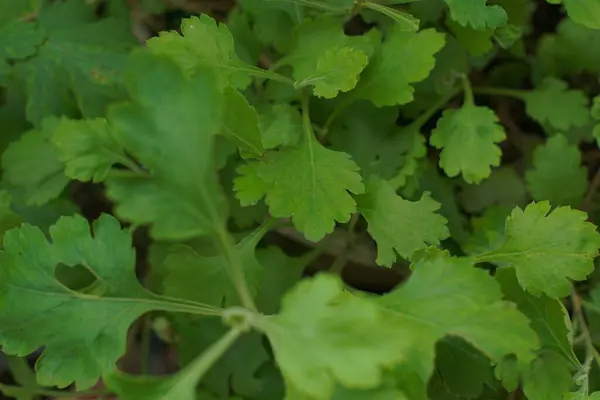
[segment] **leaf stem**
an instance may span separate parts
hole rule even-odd
[[[588,388],[589,374],[593,360],[600,368],[600,354],[594,345],[588,325],[583,310],[581,298],[573,285],[571,293],[573,312],[573,316],[578,323],[585,346],[586,352],[586,357],[584,362],[580,369],[580,373],[583,377],[584,380],[582,385],[584,388],[586,394],[588,394]]]
[[[244,271],[243,264],[238,254],[232,241],[231,236],[223,224],[216,232],[215,242],[221,253],[225,259],[229,276],[243,306],[252,311],[257,311],[257,309],[249,289]]]
[[[241,68],[236,68],[237,70],[245,72],[256,77],[260,77],[277,81],[293,86],[295,86],[295,82],[291,79],[272,70],[267,70],[257,67],[251,66]]]
[[[461,76],[463,84],[464,95],[464,99],[465,103],[470,104],[474,104],[474,99],[473,90],[467,75],[466,74],[462,74]]]
[[[419,20],[414,17],[410,14],[387,6],[375,3],[368,1],[363,2],[357,3],[364,7],[380,13],[390,18],[398,23],[403,31],[411,32],[415,32],[419,30]]]
[[[355,239],[354,231],[360,215],[357,211],[356,213],[352,215],[347,227],[348,237],[345,242],[344,249],[341,253],[335,260],[329,270],[329,271],[334,273],[340,275],[347,264],[349,252],[354,243]]]
[[[181,381],[180,381],[182,385],[196,386],[206,373],[220,358],[235,342],[244,331],[243,327],[235,326],[222,336],[202,353],[186,367],[180,373],[183,375]]]
[[[325,123],[322,127],[320,133],[320,139],[323,139],[327,135],[330,128],[333,123],[341,113],[349,107],[354,101],[354,97],[348,97],[342,101],[333,111],[328,117]]]
[[[414,120],[411,123],[408,128],[410,130],[419,130],[441,109],[454,97],[462,90],[455,89],[441,98],[429,108],[426,110]]]
[[[28,395],[33,396],[31,395],[43,396],[53,398],[80,398],[104,396],[112,393],[104,389],[74,392],[55,390],[40,388],[29,388],[21,386],[17,386],[4,384],[0,384],[0,392],[1,392],[7,395],[20,395],[24,396]]]
[[[528,92],[528,91],[524,90],[504,88],[486,87],[476,87],[472,89],[474,93],[478,94],[489,95],[494,95],[510,97],[522,100],[524,99]]]

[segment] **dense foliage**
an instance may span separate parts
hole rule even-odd
[[[600,274],[593,272],[600,239],[594,220],[599,217],[600,147],[600,0],[252,0],[224,1],[0,0],[0,116],[2,181],[0,195],[0,344],[12,373],[0,385],[4,395],[22,400],[69,397],[133,400],[423,400],[496,399],[569,400],[600,399]],[[155,338],[161,338],[163,371],[148,370]]]

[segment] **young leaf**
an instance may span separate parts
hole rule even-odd
[[[403,331],[414,338],[407,357],[398,370],[401,384],[413,386],[412,391],[418,392],[418,386],[423,387],[433,372],[435,343],[447,335],[455,336],[463,339],[495,362],[499,361],[509,354],[513,354],[525,362],[531,361],[538,346],[538,340],[526,317],[516,310],[513,304],[503,301],[499,286],[487,272],[473,267],[469,260],[452,258],[441,252],[422,259],[415,264],[410,278],[405,284],[376,300],[380,304],[387,309],[388,318],[397,322]]]
[[[222,129],[223,134],[235,143],[238,147],[240,151],[240,155],[245,158],[254,157],[252,158],[260,157],[264,151],[262,141],[260,126],[259,117],[254,107],[252,107],[241,93],[232,87],[227,87],[224,92],[225,96],[224,117]]]
[[[80,390],[95,384],[100,375],[114,368],[116,361],[125,351],[127,330],[134,320],[147,311],[161,308],[155,297],[141,286],[134,273],[135,260],[130,237],[113,217],[104,215],[94,223],[92,238],[87,221],[82,217],[62,217],[50,230],[51,244],[38,228],[28,225],[7,232],[4,237],[4,250],[0,254],[0,272],[2,276],[0,286],[0,343],[7,354],[24,356],[43,346],[45,350],[36,365],[38,382],[43,385],[65,387],[74,382]],[[77,292],[62,285],[55,277],[55,269],[58,264],[70,266],[83,265],[96,275],[97,281],[83,292]],[[74,324],[78,329],[64,330],[64,324]]]
[[[402,359],[410,343],[408,335],[384,317],[382,310],[372,302],[345,291],[339,278],[329,274],[320,274],[313,278],[302,281],[284,297],[281,313],[274,316],[262,316],[254,322],[255,327],[267,335],[275,353],[275,357],[284,377],[288,394],[295,391],[305,398],[320,400],[330,400],[337,382],[348,388],[369,389],[381,384],[383,369],[393,366]]]
[[[581,163],[581,154],[577,145],[570,144],[564,135],[555,135],[547,140],[545,144],[538,147],[534,150],[532,167],[526,171],[525,176],[528,190],[535,201],[548,200],[551,204],[577,206],[582,200],[587,190],[588,185],[587,178],[587,170]],[[560,164],[556,163],[557,158],[561,160]]]
[[[131,154],[149,171],[112,177],[107,182],[107,195],[117,203],[116,211],[119,216],[137,224],[152,224],[151,232],[154,237],[160,239],[182,239],[210,233],[221,227],[225,218],[225,201],[217,181],[212,158],[214,133],[220,128],[222,96],[218,90],[216,77],[211,70],[200,70],[191,78],[187,79],[171,60],[141,52],[133,54],[129,69],[129,89],[133,102],[114,105],[109,110],[108,120],[117,130],[127,151]]]
[[[378,252],[377,263],[381,265],[390,266],[396,261],[396,253],[402,257],[409,259],[415,251],[427,248],[431,244],[438,244],[440,240],[449,236],[446,219],[434,212],[439,210],[440,205],[425,194],[421,199],[415,202],[408,201],[397,195],[389,183],[378,178],[373,178],[368,181],[365,194],[357,196],[358,209],[368,222],[368,231],[377,244]]]
[[[262,133],[262,141],[265,149],[272,149],[280,146],[285,147],[297,145],[303,135],[301,116],[297,109],[290,105],[286,104],[274,104],[259,111],[260,124]]]
[[[20,137],[18,141],[12,142],[2,155],[3,178],[7,183],[21,190],[27,205],[43,205],[60,196],[70,180],[64,173],[64,164],[60,161],[56,150],[51,141],[53,131],[58,122],[54,117],[45,120],[41,127],[27,132]]]
[[[463,26],[469,25],[478,30],[483,30],[486,28],[495,28],[506,25],[507,21],[507,15],[504,9],[500,6],[496,4],[491,6],[486,4],[489,0],[445,0],[450,10],[451,18]]]
[[[569,280],[584,280],[593,269],[593,259],[597,256],[600,245],[600,235],[593,224],[586,222],[586,213],[565,207],[558,207],[551,211],[550,204],[547,201],[529,204],[524,210],[516,207],[506,221],[505,238],[501,246],[495,250],[475,257],[478,262],[488,261],[503,266],[514,267],[520,286],[535,296],[545,294],[552,298],[559,298],[568,295],[571,286]]]
[[[367,65],[369,56],[373,54],[373,45],[369,36],[345,36],[340,18],[323,15],[313,20],[308,20],[296,28],[295,37],[295,45],[288,55],[279,62],[283,65],[289,65],[293,67],[293,76],[296,81],[294,85],[298,87],[314,85],[314,95],[328,98],[335,97],[339,91],[348,91],[356,87],[358,76]]]
[[[154,54],[166,56],[174,60],[188,75],[205,70],[204,66],[212,67],[219,71],[219,76],[222,80],[221,85],[228,83],[243,89],[249,85],[250,79],[246,72],[239,70],[245,65],[239,58],[236,53],[232,35],[226,25],[218,23],[208,15],[204,14],[199,17],[193,17],[182,20],[181,27],[181,35],[174,31],[162,32],[156,37],[149,39],[146,44],[148,49]]]
[[[432,29],[427,29],[416,33],[403,31],[397,27],[393,27],[388,33],[384,42],[377,50],[369,65],[362,74],[360,81],[352,96],[358,99],[366,99],[379,107],[406,104],[413,100],[414,89],[410,84],[422,81],[429,75],[435,64],[434,55],[444,46],[445,40],[444,35]],[[391,75],[389,71],[395,71]]]
[[[240,171],[243,175],[236,179],[235,188],[238,197],[242,202],[251,203],[258,200],[264,195],[271,215],[277,218],[291,217],[294,224],[309,240],[317,241],[333,231],[335,221],[347,222],[356,210],[356,204],[349,192],[356,194],[362,193],[364,189],[358,166],[345,153],[329,150],[319,143],[314,136],[307,113],[305,111],[303,124],[305,136],[300,147],[281,150],[267,155],[264,162],[252,164]]]
[[[568,86],[565,82],[555,78],[549,77],[544,80],[539,88],[529,92],[524,97],[526,108],[526,112],[533,118],[542,123],[546,123],[556,129],[564,131],[573,127],[579,127],[583,126],[587,123],[589,113],[588,104],[588,100],[584,92],[580,90],[569,90]]]
[[[84,181],[102,182],[108,172],[114,164],[121,163],[127,165],[134,164],[126,156],[117,133],[114,128],[109,125],[105,119],[77,120],[71,120],[63,118],[53,132],[52,141],[59,154],[59,159],[65,163],[65,173],[69,178]]]
[[[491,175],[491,167],[500,165],[501,150],[496,143],[503,141],[506,136],[494,111],[489,108],[477,106],[467,101],[459,110],[446,110],[431,135],[430,144],[442,150],[439,163],[449,177],[454,177],[460,174],[467,183],[477,183]]]

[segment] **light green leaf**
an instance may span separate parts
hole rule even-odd
[[[280,146],[284,147],[297,145],[302,136],[302,125],[301,116],[297,109],[290,105],[286,104],[274,104],[260,110],[259,113],[263,145],[265,149],[272,149]]]
[[[533,165],[526,171],[525,176],[528,190],[535,201],[548,200],[551,204],[577,206],[582,200],[587,190],[588,185],[587,170],[581,163],[581,154],[577,145],[570,144],[564,135],[556,135],[549,138],[546,143],[536,148],[533,153]],[[560,164],[556,162],[560,158]]]
[[[596,29],[600,29],[600,0],[563,0],[568,15],[572,20],[589,28]]]
[[[222,129],[223,134],[238,146],[241,156],[245,158],[253,158],[260,157],[264,151],[262,141],[260,126],[259,117],[254,107],[250,105],[244,96],[238,91],[231,87],[226,87],[225,92],[224,119]]]
[[[378,107],[407,104],[414,99],[414,89],[411,84],[422,81],[428,76],[435,64],[434,55],[444,46],[445,40],[444,35],[432,29],[426,29],[416,33],[403,31],[397,27],[393,27],[388,33],[384,42],[377,50],[369,65],[362,74],[360,81],[352,95],[358,99],[367,99]],[[388,71],[393,71],[392,75]]]
[[[446,223],[446,219],[435,213],[440,208],[440,204],[427,195],[415,202],[408,201],[397,195],[389,183],[378,178],[373,178],[368,181],[365,194],[358,196],[357,201],[359,211],[367,221],[369,233],[377,243],[378,254],[377,261],[379,265],[391,266],[396,260],[396,253],[402,257],[409,259],[415,251],[427,248],[431,244],[437,245],[439,241],[448,237],[449,233]]]
[[[283,65],[290,65],[293,69],[293,77],[297,87],[314,85],[314,94],[321,97],[330,98],[335,97],[339,91],[345,92],[354,88],[358,80],[358,76],[368,63],[368,59],[373,53],[372,33],[362,36],[345,36],[343,28],[343,21],[339,18],[326,15],[322,15],[313,20],[307,20],[298,26],[295,31],[295,43],[289,54],[279,62]]]
[[[108,118],[110,124],[118,131],[125,149],[149,171],[124,174],[107,179],[107,195],[116,202],[116,213],[122,218],[138,224],[152,224],[151,233],[156,239],[183,239],[211,233],[222,228],[226,215],[225,209],[226,201],[218,184],[213,162],[214,133],[220,128],[222,96],[217,87],[216,77],[211,70],[200,70],[189,80],[171,60],[140,52],[133,55],[129,68],[129,89],[133,102],[114,105],[110,108]]]
[[[358,82],[358,77],[368,63],[368,57],[363,51],[347,47],[329,51],[318,59],[315,74],[300,81],[295,84],[298,86],[314,85],[314,94],[319,97],[328,98],[336,97],[339,92],[346,92],[352,90]]]
[[[588,99],[584,92],[580,90],[569,90],[568,86],[565,82],[555,78],[550,77],[544,79],[539,88],[529,92],[524,97],[526,108],[526,112],[533,118],[543,124],[548,124],[554,128],[560,130],[566,130],[573,127],[580,127],[585,125],[588,121],[589,112],[588,105]]]
[[[464,26],[453,20],[448,15],[445,21],[446,25],[457,39],[459,43],[463,46],[475,57],[483,55],[493,49],[494,45],[493,39],[494,33],[494,29],[490,28],[483,30],[477,30],[469,26]]]
[[[79,390],[95,385],[100,375],[113,369],[117,360],[125,351],[126,335],[131,323],[142,314],[154,308],[161,309],[153,296],[141,286],[134,273],[135,258],[129,234],[122,230],[117,220],[104,214],[94,224],[92,238],[87,221],[82,217],[62,217],[50,230],[51,244],[38,228],[28,225],[7,232],[4,237],[4,250],[0,254],[1,289],[0,294],[0,343],[7,354],[24,356],[44,346],[44,352],[36,363],[37,379],[41,385],[65,387],[75,382]],[[71,267],[82,265],[93,273],[98,280],[82,292],[77,292],[62,285],[54,276],[58,263]],[[75,324],[77,329],[64,330],[65,324]],[[73,359],[74,351],[78,356]]]
[[[529,322],[525,316],[516,310],[514,304],[503,301],[499,286],[487,272],[473,267],[470,260],[451,258],[441,251],[420,259],[413,267],[413,271],[408,281],[393,291],[375,300],[388,310],[388,318],[396,321],[402,330],[415,338],[408,355],[398,370],[399,387],[405,387],[409,398],[423,398],[425,386],[434,369],[435,347],[436,342],[448,335],[461,338],[495,362],[499,361],[509,354],[514,354],[520,359],[528,363],[534,358],[538,343],[537,335],[529,326]]]
[[[486,107],[480,107],[467,102],[459,110],[446,110],[431,135],[430,144],[437,148],[442,149],[439,164],[450,178],[461,174],[466,183],[478,183],[490,175],[492,166],[500,165],[501,150],[496,143],[503,141],[506,136],[494,111]]]
[[[309,240],[317,241],[333,231],[335,221],[347,222],[356,210],[356,204],[350,193],[357,194],[362,193],[364,189],[358,166],[352,161],[346,153],[333,151],[326,148],[315,139],[312,132],[308,132],[300,147],[286,149],[269,154],[264,161],[242,170],[243,175],[235,180],[235,190],[242,203],[248,203],[259,199],[258,194],[264,195],[271,215],[277,218],[291,217],[294,224]]]
[[[65,173],[69,178],[84,181],[102,182],[113,164],[121,163],[127,166],[133,164],[126,156],[117,133],[114,128],[109,125],[105,119],[75,120],[63,118],[53,132],[52,141],[59,154],[58,158],[65,163]]]
[[[263,316],[254,321],[255,327],[264,332],[268,337],[275,353],[275,357],[284,377],[289,398],[289,392],[297,391],[305,399],[326,400],[330,399],[337,383],[349,388],[366,389],[377,387],[381,383],[383,370],[392,367],[400,361],[410,343],[409,336],[401,331],[398,326],[386,319],[383,310],[369,300],[351,294],[344,289],[340,278],[327,274],[320,274],[313,278],[303,280],[284,297],[281,313],[274,316]]]
[[[552,298],[560,298],[569,294],[571,286],[569,280],[584,280],[593,269],[593,259],[597,256],[600,245],[600,235],[591,223],[586,222],[587,217],[585,213],[565,207],[558,207],[551,211],[550,203],[544,201],[530,204],[523,210],[517,207],[506,220],[505,239],[501,246],[495,250],[475,257],[478,262],[486,261],[495,263],[502,267],[514,267],[520,286],[535,296],[545,294]]]
[[[558,395],[566,394],[573,386],[573,371],[569,368],[570,364],[562,357],[553,352],[541,354],[541,357],[533,362],[529,370],[524,374],[523,381],[523,391],[529,400],[549,400],[556,399]]]
[[[3,180],[10,185],[21,190],[27,205],[43,205],[60,196],[70,180],[65,176],[63,163],[59,160],[59,156],[51,141],[53,131],[58,122],[57,118],[48,118],[44,123],[41,128],[29,131],[22,135],[19,140],[11,143],[2,155]]]
[[[181,35],[175,31],[161,32],[158,37],[150,38],[145,45],[153,54],[166,56],[172,59],[189,75],[208,66],[214,68],[219,72],[220,84],[225,87],[228,83],[241,88],[249,86],[250,80],[246,72],[240,70],[245,65],[236,54],[233,37],[225,24],[219,23],[208,15],[204,14],[199,17],[193,17],[181,20]]]
[[[498,5],[487,5],[488,0],[445,0],[450,10],[451,18],[463,26],[469,25],[478,30],[483,30],[486,28],[495,28],[506,25],[507,21],[507,15],[504,9]]]

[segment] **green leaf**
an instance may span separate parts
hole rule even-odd
[[[397,128],[395,123],[397,118],[397,110],[392,107],[379,108],[368,102],[363,100],[355,103],[341,113],[329,130],[327,137],[332,144],[332,149],[348,153],[361,169],[361,174],[365,177],[372,175],[377,175],[384,179],[393,179],[394,184],[401,186],[405,184],[407,177],[412,176],[416,171],[417,159],[426,155],[425,139],[420,132],[409,128]]]
[[[305,125],[306,135],[301,146],[297,148],[289,148],[268,154],[264,162],[252,164],[240,170],[241,176],[237,178],[234,185],[239,199],[244,203],[251,203],[258,200],[264,195],[271,215],[277,218],[291,217],[293,223],[309,240],[317,241],[333,231],[335,221],[347,222],[356,210],[356,204],[350,193],[357,194],[364,192],[364,186],[357,166],[346,153],[329,150],[320,144],[315,138],[310,128]]]
[[[181,20],[181,35],[175,31],[161,32],[158,37],[150,38],[145,45],[153,54],[165,56],[173,59],[189,76],[198,71],[202,71],[209,67],[215,68],[219,73],[220,85],[230,84],[242,88],[248,87],[250,80],[246,72],[240,70],[245,66],[236,53],[232,34],[225,24],[218,23],[208,15],[204,14],[199,17],[193,17]]]
[[[183,239],[211,233],[221,228],[225,217],[225,203],[213,165],[213,135],[220,128],[222,96],[218,90],[216,77],[211,70],[200,70],[189,80],[172,61],[141,52],[132,57],[128,72],[128,86],[133,102],[111,106],[108,117],[109,122],[118,132],[125,149],[148,170],[113,177],[107,180],[107,196],[117,202],[116,213],[122,218],[137,224],[152,224],[151,233],[156,239]]]
[[[164,266],[166,274],[163,284],[164,293],[172,297],[176,297],[221,307],[227,307],[239,304],[236,293],[228,275],[226,265],[230,261],[223,255],[203,255],[190,246],[184,245],[174,245],[169,251],[164,261]],[[258,243],[267,232],[268,225],[263,224],[262,226],[246,236],[234,248],[244,267],[244,272],[252,294],[256,294],[257,288],[263,269],[256,259],[256,247]],[[205,283],[203,290],[197,290],[200,283]]]
[[[502,301],[499,286],[486,271],[475,268],[469,260],[452,258],[440,252],[421,259],[413,266],[413,272],[407,282],[393,291],[375,300],[388,310],[388,318],[394,320],[401,328],[399,333],[406,332],[414,338],[408,354],[398,371],[399,387],[412,386],[409,398],[422,398],[425,385],[433,371],[435,342],[449,335],[461,338],[495,362],[502,360],[506,355],[513,354],[526,362],[531,361],[538,346],[538,340],[526,317],[515,309],[514,304]]]
[[[75,382],[79,390],[93,386],[100,375],[113,369],[117,360],[125,351],[126,335],[131,323],[142,314],[158,307],[154,297],[141,286],[134,273],[135,258],[129,234],[121,230],[118,220],[104,214],[94,224],[92,238],[87,221],[82,217],[62,217],[50,230],[51,244],[38,228],[26,224],[4,234],[4,250],[0,254],[1,278],[0,301],[0,343],[7,354],[24,356],[43,346],[44,350],[36,365],[37,379],[41,385],[65,387]],[[83,264],[98,280],[83,292],[76,292],[62,285],[55,277],[55,267],[60,264],[72,267]],[[77,326],[77,329],[64,330],[65,325]],[[73,359],[74,351],[78,356]]]
[[[227,87],[224,92],[225,94],[224,119],[222,129],[223,134],[238,146],[241,156],[245,158],[256,158],[261,156],[264,151],[262,141],[260,126],[259,117],[254,107],[252,107],[241,93],[232,87]]]
[[[558,207],[551,211],[550,205],[547,201],[529,204],[524,210],[516,207],[506,221],[505,239],[501,246],[495,250],[475,257],[478,262],[489,261],[504,267],[514,267],[520,286],[535,296],[545,294],[552,298],[560,298],[569,294],[571,286],[569,280],[584,280],[593,269],[593,259],[597,256],[600,245],[600,235],[591,223],[586,222],[587,217],[585,213],[565,207]]]
[[[284,377],[288,394],[297,391],[305,399],[326,400],[331,398],[336,382],[348,388],[368,389],[376,387],[381,383],[383,370],[395,365],[402,359],[409,344],[409,338],[393,323],[386,319],[382,309],[369,300],[353,295],[344,290],[340,278],[327,274],[320,274],[315,277],[302,281],[284,297],[281,313],[274,316],[260,316],[253,324],[267,335],[275,353],[275,357]]]
[[[256,256],[259,263],[264,269],[264,272],[258,286],[258,291],[256,300],[257,306],[261,312],[268,315],[277,313],[280,309],[281,301],[287,291],[291,290],[294,285],[301,280],[305,268],[314,255],[310,253],[302,257],[291,257],[287,255],[278,247],[273,247],[275,246],[257,250]]]
[[[564,135],[555,135],[547,140],[545,144],[534,149],[532,165],[525,173],[527,187],[533,199],[538,201],[547,200],[554,204],[576,206],[582,201],[588,187],[587,170],[581,163],[581,154],[578,146],[570,144]],[[561,160],[560,164],[556,163],[557,159]]]
[[[572,20],[589,28],[596,29],[600,29],[600,0],[563,0],[568,15]]]
[[[295,43],[289,54],[280,61],[280,65],[289,65],[293,67],[293,75],[296,87],[314,85],[314,95],[332,99],[340,91],[347,92],[355,87],[358,81],[358,76],[366,66],[368,62],[368,57],[372,55],[374,50],[369,35],[361,36],[348,36],[344,34],[342,22],[339,18],[323,15],[313,20],[308,20],[297,27],[295,33]]]
[[[449,177],[454,177],[460,174],[467,183],[477,183],[491,175],[491,167],[500,165],[501,150],[496,143],[503,141],[506,136],[504,130],[499,123],[498,117],[491,108],[477,106],[471,103],[465,103],[459,110],[446,110],[431,135],[430,144],[437,148],[442,150],[440,157],[439,165]]]
[[[353,93],[354,98],[369,100],[378,107],[407,104],[414,99],[414,89],[411,84],[422,81],[428,76],[435,64],[434,55],[441,50],[445,42],[444,35],[432,29],[426,29],[416,33],[403,31],[397,27],[393,27],[388,33],[384,42],[376,51],[374,56],[369,65],[362,74],[360,81]],[[394,71],[393,75],[388,73],[388,71]]]
[[[536,89],[525,94],[524,98],[526,106],[526,112],[533,118],[543,124],[548,124],[554,128],[560,130],[566,130],[573,127],[580,127],[585,125],[588,121],[589,110],[587,97],[583,91],[579,90],[569,90],[567,83],[555,78],[549,77],[542,82],[540,88]]]
[[[290,105],[286,104],[274,104],[260,110],[259,114],[263,145],[265,149],[272,149],[280,146],[284,147],[297,145],[302,136],[302,125],[301,116],[297,109]]]
[[[358,76],[368,64],[368,57],[363,51],[347,47],[326,52],[323,56],[318,59],[316,70],[314,74],[297,83],[298,86],[314,85],[314,94],[319,97],[328,98],[332,98],[337,96],[339,92],[347,92],[353,89],[358,82]]]
[[[0,190],[0,246],[2,243],[2,238],[5,232],[20,225],[22,220],[20,216],[11,209],[11,197],[9,193],[3,190]]]
[[[133,164],[125,154],[118,135],[114,128],[109,125],[105,119],[73,120],[63,118],[58,124],[53,133],[52,141],[59,154],[58,158],[65,163],[65,173],[69,178],[84,181],[102,182],[111,168],[115,164],[121,163],[127,165]]]
[[[494,205],[511,207],[518,206],[524,206],[526,202],[526,190],[523,180],[512,167],[507,166],[494,169],[489,177],[476,185],[465,185],[460,195],[461,204],[465,210],[471,213],[478,213]]]
[[[10,185],[22,191],[26,204],[31,205],[43,205],[60,196],[70,180],[65,176],[63,163],[59,159],[58,154],[52,143],[52,133],[59,120],[49,117],[40,128],[29,131],[22,135],[18,141],[12,142],[2,155],[3,180]]]
[[[490,28],[483,30],[477,30],[471,27],[461,25],[447,16],[446,21],[446,25],[454,35],[462,46],[463,46],[474,56],[480,56],[493,49],[494,45],[493,39],[494,33],[494,29]]]
[[[572,368],[579,368],[580,364],[573,350],[572,339],[573,334],[569,314],[562,302],[542,294],[537,297],[530,294],[521,288],[514,271],[506,269],[498,269],[495,276],[506,299],[515,303],[521,312],[529,318],[532,327],[538,335],[542,349],[558,355],[570,364]]]
[[[104,115],[108,103],[123,98],[124,94],[121,85],[121,75],[126,62],[127,52],[135,43],[129,31],[127,21],[108,18],[98,21],[93,8],[78,0],[54,1],[42,8],[37,19],[40,27],[47,33],[47,37],[37,54],[25,63],[23,73],[26,80],[26,88],[28,96],[27,112],[28,120],[35,124],[39,124],[43,118],[52,115],[77,116],[77,107],[85,117],[99,117]]]
[[[365,218],[368,224],[368,231],[377,244],[378,254],[377,261],[379,265],[391,266],[396,260],[396,253],[402,257],[409,259],[415,251],[422,250],[433,244],[437,245],[439,241],[448,237],[449,233],[446,223],[446,219],[435,213],[440,208],[440,204],[430,198],[428,194],[423,196],[419,201],[413,202],[404,199],[396,194],[393,188],[385,181],[378,178],[373,178],[368,181],[365,194],[357,196],[358,209]]]
[[[573,381],[572,372],[569,364],[566,360],[555,353],[545,353],[538,359],[533,362],[530,370],[526,372],[523,378],[523,391],[529,400],[547,400],[557,398],[557,395],[561,395],[566,393],[573,387]]]
[[[45,33],[33,22],[25,22],[16,20],[11,22],[4,26],[0,26],[0,62],[11,59],[16,60],[24,59],[35,54],[39,45],[45,40]]]
[[[463,340],[455,337],[448,337],[438,342],[436,349],[436,367],[442,380],[447,389],[454,394],[467,398],[478,398],[482,393],[484,384],[491,385],[494,381],[493,371],[490,360],[470,345]]]
[[[486,4],[488,0],[445,0],[450,10],[451,18],[463,26],[469,25],[478,30],[483,30],[486,28],[495,28],[506,25],[507,21],[507,15],[504,9],[498,5],[492,5],[490,6]]]

